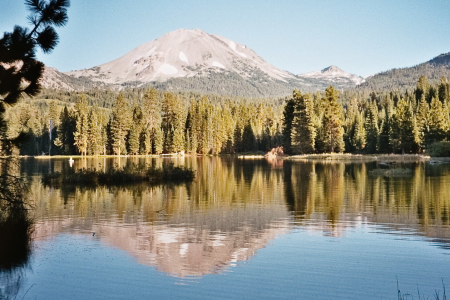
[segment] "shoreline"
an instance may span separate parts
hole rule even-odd
[[[432,157],[428,155],[418,154],[350,154],[328,153],[323,153],[321,154],[314,154],[292,155],[279,156],[271,157],[271,159],[298,161],[333,161],[356,162],[418,162],[422,161],[437,162],[450,162],[450,157]],[[99,156],[89,155],[85,156],[81,155],[54,155],[50,156],[46,155],[38,156],[3,156],[2,158],[12,157],[23,158],[45,159],[62,158],[76,158],[80,159],[85,158],[182,158],[186,156],[189,157],[210,157],[214,156],[221,157],[235,157],[239,159],[263,159],[267,157],[259,153],[251,154],[238,154],[220,154],[216,155],[204,154],[186,154],[182,156],[180,155],[127,155],[97,155]]]

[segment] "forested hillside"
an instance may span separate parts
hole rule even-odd
[[[388,71],[379,73],[371,77],[367,78],[365,82],[357,87],[358,90],[366,90],[383,91],[398,90],[403,92],[407,90],[413,90],[420,76],[426,76],[430,82],[437,83],[443,76],[449,78],[450,76],[450,53],[446,53],[438,56],[427,62],[408,68],[393,69]]]
[[[330,85],[324,92],[306,93],[296,90],[286,99],[249,99],[227,96],[163,91],[155,89],[126,89],[119,93],[113,91],[96,89],[83,93],[48,90],[43,92],[40,99],[26,99],[6,111],[7,131],[2,133],[4,137],[11,140],[21,136],[17,143],[4,145],[2,149],[8,153],[28,155],[52,154],[111,155],[140,155],[182,152],[208,154],[266,151],[282,144],[286,152],[291,154],[337,152],[364,153],[421,153],[434,143],[450,139],[450,82],[443,76],[437,84],[430,84],[426,77],[422,75],[414,88],[406,92],[395,90],[387,92],[353,91],[340,92]]]

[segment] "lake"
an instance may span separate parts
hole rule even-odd
[[[433,164],[422,162],[386,165],[375,162],[351,163],[328,161],[279,161],[271,163],[263,159],[240,159],[233,157],[135,158],[75,158],[72,168],[110,168],[132,163],[159,166],[169,163],[194,168],[197,178],[191,183],[154,186],[140,185],[94,188],[74,186],[46,187],[41,184],[41,174],[71,169],[67,158],[38,159],[23,158],[15,172],[27,177],[30,183],[28,199],[33,205],[32,214],[34,221],[32,251],[24,264],[12,270],[0,272],[0,299],[276,299],[397,299],[397,283],[402,295],[410,293],[409,299],[419,299],[418,294],[431,297],[437,292],[443,295],[443,284],[450,289],[450,164]],[[401,168],[409,170],[399,176],[389,176],[372,170]]]

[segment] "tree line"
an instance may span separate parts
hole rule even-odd
[[[299,91],[294,91],[293,97],[286,101],[283,116],[283,144],[285,152],[293,154],[319,153],[330,152],[367,153],[422,153],[434,143],[450,139],[450,84],[447,78],[442,77],[439,83],[431,85],[425,76],[421,76],[418,81],[415,90],[402,92],[395,91],[378,93],[372,92],[366,98],[357,93],[344,93],[345,97],[339,99],[338,92],[331,86],[325,90],[325,94],[303,94]]]
[[[306,93],[296,90],[285,100],[258,100],[162,91],[152,88],[145,90],[129,90],[119,93],[95,91],[85,94],[71,94],[62,100],[48,99],[25,99],[6,112],[7,130],[4,134],[11,140],[21,137],[15,144],[2,148],[9,153],[27,155],[55,154],[76,155],[143,155],[182,152],[205,154],[236,153],[260,151],[265,152],[282,144],[286,153],[293,154],[336,152],[361,153],[421,153],[435,142],[450,139],[450,82],[444,77],[437,83],[429,83],[426,77],[421,76],[414,90],[402,92],[396,91],[376,93],[349,91],[340,92],[330,85],[324,92]],[[114,97],[114,101],[104,107],[94,100]]]
[[[11,139],[24,135],[21,143],[16,143],[7,150],[11,153],[26,155],[54,154],[77,155],[142,155],[185,152],[205,154],[231,153],[251,151],[265,151],[281,144],[281,106],[255,101],[238,100],[212,101],[208,96],[187,98],[188,94],[184,95],[172,92],[162,92],[152,88],[145,91],[140,98],[127,98],[124,93],[118,93],[111,109],[89,104],[86,95],[80,95],[75,104],[56,100],[26,100],[11,108],[7,113],[8,130],[5,134]]]

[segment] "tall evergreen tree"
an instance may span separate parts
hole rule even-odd
[[[292,129],[292,125],[294,117],[295,106],[295,102],[293,98],[286,100],[286,101],[283,114],[283,123],[282,134],[283,140],[282,142],[285,154],[286,153],[292,153],[292,149],[291,147],[292,143],[291,139]]]
[[[60,115],[60,124],[57,131],[57,137],[54,142],[55,145],[60,148],[63,154],[75,154],[75,144],[74,133],[76,130],[76,118],[75,113],[72,109],[68,109],[66,105]]]
[[[302,95],[300,91],[294,90],[293,97],[294,103],[295,101],[294,116],[291,128],[291,134],[292,152],[302,154],[309,153],[313,153],[315,149],[316,128],[314,112],[314,105],[312,97],[308,94]]]
[[[426,77],[422,75],[419,79],[417,83],[417,85],[415,91],[414,90],[416,102],[419,102],[421,99],[424,95],[426,100],[428,97],[430,86],[430,85],[427,78]]]
[[[325,97],[323,100],[324,105],[325,105],[324,109],[323,126],[325,135],[323,137],[324,139],[325,151],[330,152],[343,152],[345,146],[343,138],[344,133],[342,123],[342,106],[338,102],[338,91],[333,88],[335,87],[331,86],[325,90]]]
[[[425,142],[427,146],[435,142],[440,141],[445,137],[446,129],[446,125],[443,108],[441,103],[438,98],[433,97],[430,107],[428,121],[428,130],[425,135]]]
[[[429,115],[429,105],[424,94],[422,96],[417,108],[416,117],[416,126],[415,139],[420,148],[424,148],[425,146],[425,135],[426,135],[428,131]]]
[[[162,111],[162,127],[164,134],[164,151],[170,153],[177,152],[178,146],[179,141],[184,141],[184,128],[186,120],[186,116],[184,110],[183,104],[180,97],[172,93],[166,92],[164,95]],[[173,137],[175,133],[177,136]]]
[[[365,127],[365,122],[364,117],[362,112],[358,114],[356,121],[354,139],[354,145],[356,149],[360,151],[364,149],[366,146],[367,135]]]
[[[144,137],[144,143],[145,147],[144,154],[155,153],[155,148],[160,148],[161,146],[156,144],[157,128],[161,129],[161,101],[157,91],[154,87],[145,92],[142,102],[143,127]]]
[[[378,108],[376,102],[372,101],[369,106],[366,112],[365,121],[365,130],[367,135],[366,144],[366,153],[376,153],[378,149],[377,150],[379,136],[378,113]]]
[[[82,95],[75,105],[76,126],[76,130],[74,134],[75,144],[79,153],[83,155],[87,155],[88,141],[89,129],[89,125],[88,120],[89,110],[85,95]]]
[[[129,109],[126,101],[122,93],[120,93],[117,98],[114,104],[111,115],[110,122],[110,133],[111,145],[113,154],[118,155],[126,154],[126,139],[130,126],[132,119],[131,113]]]
[[[97,156],[97,155],[101,154],[103,146],[102,145],[102,126],[101,121],[99,117],[99,110],[97,106],[95,106],[90,108],[88,119],[88,154]]]
[[[411,102],[405,100],[401,98],[397,105],[396,111],[393,116],[392,129],[391,138],[392,136],[392,143],[396,149],[400,149],[403,154],[412,152],[417,144],[415,144],[414,134],[415,128],[415,120],[414,116]]]
[[[440,80],[440,82],[438,88],[438,94],[439,100],[443,103],[449,102],[450,100],[450,83],[447,78],[443,77]]]

